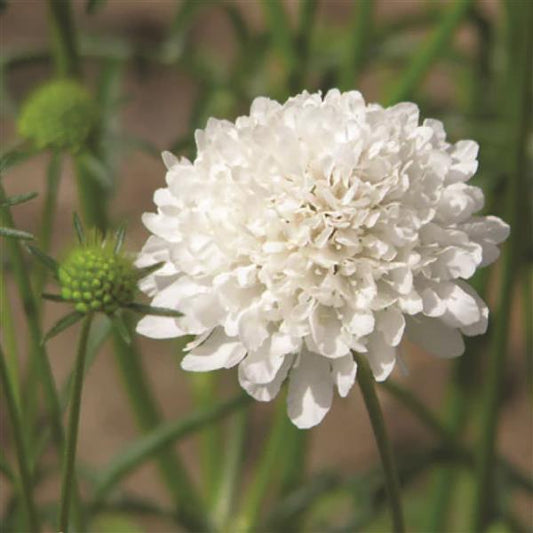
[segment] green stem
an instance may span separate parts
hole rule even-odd
[[[354,354],[358,366],[357,371],[357,378],[364,401],[367,409],[380,455],[386,482],[386,488],[389,500],[394,532],[399,533],[405,531],[401,501],[399,481],[394,461],[392,448],[386,432],[383,416],[375,389],[374,378],[365,357],[358,354]]]
[[[339,73],[339,87],[343,90],[351,90],[357,86],[358,76],[364,61],[364,52],[372,30],[372,20],[374,5],[374,0],[361,0],[358,2],[354,2],[352,9],[352,21],[350,25],[350,29],[351,39],[349,39],[344,64]]]
[[[218,531],[227,531],[229,524],[228,522],[233,511],[233,506],[235,502],[235,496],[238,489],[238,482],[242,469],[244,457],[244,447],[248,422],[248,410],[244,409],[236,414],[229,424],[229,438],[225,447],[225,454],[216,501],[213,512],[213,521]]]
[[[220,440],[220,429],[214,425],[202,431],[200,435],[201,464],[203,469],[204,487],[207,500],[212,503],[219,480],[220,468],[219,452]],[[200,408],[207,408],[216,401],[216,382],[217,376],[213,373],[199,373],[191,375],[194,403]]]
[[[284,398],[279,398],[273,426],[270,431],[270,436],[264,447],[259,463],[255,471],[255,476],[246,494],[241,514],[234,526],[231,530],[243,533],[254,531],[264,498],[271,484],[273,476],[276,473],[280,455],[282,452],[287,426],[290,423],[286,413],[286,403]]]
[[[151,392],[142,363],[141,356],[134,344],[127,345],[113,325],[113,336],[116,360],[121,373],[124,385],[139,426],[143,432],[148,432],[161,425],[161,417],[158,406]],[[202,510],[203,506],[192,481],[189,476],[185,467],[171,450],[162,450],[157,456],[157,462],[161,477],[178,507],[178,511],[184,520],[198,530],[205,530],[206,526]]]
[[[15,391],[3,351],[0,346],[0,379],[4,392],[8,414],[11,422],[19,469],[22,495],[27,514],[27,519],[30,530],[39,533],[40,527],[38,516],[33,497],[32,482],[30,473],[29,460],[25,443],[19,415],[20,415],[16,400]]]
[[[413,91],[426,75],[430,68],[434,65],[435,61],[445,50],[456,29],[473,3],[473,0],[457,0],[452,3],[444,15],[440,24],[426,42],[415,55],[397,85],[385,99],[387,106],[403,100],[411,95]]]
[[[60,76],[69,77],[78,77],[80,73],[78,50],[78,46],[70,2],[69,0],[47,0],[48,7],[49,23],[55,63],[57,72]]]
[[[530,30],[533,25],[533,9],[529,2],[508,4],[509,23],[508,30],[509,48],[507,52],[508,61],[506,77],[507,84],[506,98],[509,129],[507,133],[509,161],[507,167],[509,174],[506,210],[506,218],[511,227],[511,235],[504,251],[501,263],[501,284],[498,311],[495,319],[481,414],[481,431],[478,445],[476,487],[471,526],[472,531],[483,531],[489,521],[493,507],[494,479],[494,469],[496,450],[496,439],[502,384],[504,378],[513,291],[517,265],[517,258],[520,240],[518,210],[522,195],[528,192],[522,190],[522,182],[527,170],[526,149],[529,136],[531,111],[532,43],[533,35]]]
[[[59,517],[59,530],[63,533],[67,533],[69,525],[69,516],[71,504],[71,498],[74,491],[75,475],[75,462],[78,432],[82,390],[87,349],[87,342],[93,316],[91,312],[86,317],[83,322],[78,344],[77,354],[76,358],[68,426],[68,431],[66,439],[66,446],[64,451],[61,495],[61,499]]]
[[[17,408],[20,408],[20,396],[18,352],[17,345],[17,336],[14,328],[13,317],[11,311],[7,293],[6,279],[3,274],[0,278],[0,313],[3,337],[6,347],[6,362],[8,375],[13,387],[13,392]]]

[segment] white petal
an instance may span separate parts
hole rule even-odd
[[[379,333],[375,333],[371,337],[368,344],[368,351],[366,355],[373,374],[376,381],[380,382],[386,380],[394,368],[396,359],[396,348],[392,347],[384,340],[383,335]]]
[[[385,340],[390,346],[396,346],[401,342],[405,326],[405,319],[402,312],[395,307],[391,307],[376,314],[378,318],[377,329],[382,333]]]
[[[181,363],[181,367],[185,370],[199,372],[208,371],[223,368],[230,368],[239,363],[246,354],[246,350],[243,345],[239,342],[226,336],[221,328],[217,328],[207,339],[204,343],[194,349],[184,357]]]
[[[310,343],[313,349],[324,356],[334,358],[341,357],[350,352],[350,348],[345,341],[342,331],[342,323],[338,318],[334,309],[318,305],[311,315],[309,323],[311,330],[311,336],[313,343]]]
[[[160,339],[173,338],[182,336],[186,334],[178,324],[177,318],[154,316],[144,316],[138,323],[136,327],[136,332],[149,338]]]
[[[352,354],[331,361],[333,377],[338,390],[338,392],[341,397],[346,397],[353,385],[355,381],[357,369],[357,365],[354,360]]]
[[[449,326],[455,328],[469,326],[479,321],[481,317],[481,310],[477,300],[457,284],[453,283],[448,283],[439,289],[439,293],[446,306],[446,311],[442,316],[443,322]]]
[[[251,396],[255,399],[263,402],[270,401],[277,396],[278,393],[283,382],[287,376],[289,370],[294,360],[294,355],[290,354],[284,357],[282,365],[271,382],[266,384],[258,384],[250,381],[245,374],[240,364],[239,366],[238,375],[239,382],[242,388]]]
[[[289,417],[297,427],[303,429],[315,426],[322,420],[331,407],[333,392],[333,382],[330,367],[330,363],[326,358],[303,349],[296,364],[292,369],[290,375],[287,401]]]
[[[447,326],[437,318],[428,318],[421,315],[407,318],[406,329],[409,340],[423,348],[437,357],[450,358],[460,356],[464,351],[464,343],[463,338],[459,330]]]
[[[350,318],[349,317],[348,330],[349,332],[359,337],[362,337],[371,333],[374,329],[375,322],[374,315],[370,312],[354,311]]]

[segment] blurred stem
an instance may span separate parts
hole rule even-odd
[[[385,99],[385,104],[390,105],[398,102],[410,97],[414,90],[434,64],[436,59],[444,52],[456,29],[473,3],[473,0],[457,0],[450,4],[439,25],[426,42],[413,57],[397,85]]]
[[[533,34],[530,29],[533,25],[533,8],[530,2],[508,2],[508,41],[505,104],[509,121],[508,140],[508,162],[507,167],[509,174],[506,201],[506,218],[511,227],[511,234],[504,251],[501,263],[501,284],[497,315],[495,319],[486,382],[481,409],[481,430],[478,444],[476,490],[471,525],[471,531],[483,531],[486,526],[493,508],[494,478],[494,469],[496,449],[496,439],[502,383],[504,377],[507,351],[514,279],[516,274],[519,245],[519,211],[517,207],[521,202],[521,195],[528,192],[521,189],[527,166],[526,145],[530,131]]]
[[[449,386],[448,397],[444,411],[448,418],[447,427],[452,440],[458,443],[468,421],[476,391],[476,375],[479,375],[479,358],[485,346],[485,337],[476,337],[467,339],[465,354],[455,361]],[[428,516],[428,531],[446,531],[455,487],[459,473],[456,465],[451,464],[436,472],[433,494]],[[472,281],[472,285],[481,297],[485,296],[491,270],[485,269],[476,274]]]
[[[207,501],[211,503],[213,502],[217,485],[219,480],[220,468],[219,452],[220,448],[220,428],[213,424],[202,431],[199,436],[200,440],[200,453],[204,479],[204,487]],[[195,405],[200,408],[207,408],[216,402],[216,386],[217,376],[213,373],[195,373],[190,376],[192,381],[193,395]]]
[[[392,448],[388,438],[382,413],[377,395],[375,389],[374,378],[365,357],[355,353],[354,356],[357,363],[357,378],[373,430],[380,455],[384,473],[386,489],[389,501],[394,533],[400,533],[405,531],[398,476],[394,460]]]
[[[533,282],[532,284],[533,273],[530,266],[526,264],[524,279],[524,288],[522,300],[523,304],[523,314],[525,337],[526,371],[527,373],[527,381],[530,395],[533,396]]]
[[[19,242],[13,239],[6,239],[6,244],[11,262],[13,272],[19,291],[29,330],[30,357],[28,364],[28,375],[41,380],[44,392],[46,407],[51,422],[53,438],[61,450],[65,444],[60,404],[50,363],[45,345],[41,343],[42,335],[38,313],[38,307],[33,293],[29,274],[25,264]],[[0,209],[0,224],[9,228],[14,228],[13,219],[9,208]],[[74,504],[76,522],[82,525],[84,521],[82,511],[78,506],[77,485],[76,483]],[[0,181],[0,202],[5,200],[6,194]],[[35,382],[29,382],[30,387],[37,388]],[[36,369],[35,373],[30,370],[32,366]]]
[[[268,0],[261,3],[266,20],[266,25],[269,29],[269,32],[272,39],[273,48],[277,50],[279,59],[283,64],[283,71],[287,74],[284,80],[285,84],[285,91],[289,89],[290,79],[291,75],[297,67],[298,62],[298,58],[295,50],[289,17],[284,7],[283,3],[279,0]]]
[[[276,472],[280,457],[283,453],[287,426],[290,423],[286,413],[286,403],[283,394],[283,398],[278,398],[274,420],[269,432],[269,437],[262,451],[262,453],[254,472],[254,477],[247,491],[242,507],[241,513],[233,527],[229,528],[230,531],[238,531],[241,533],[248,533],[256,530],[257,526],[257,521],[261,510],[261,506]]]
[[[60,175],[61,175],[61,163],[62,157],[60,153],[53,152],[47,171],[46,191],[39,238],[40,248],[43,252],[48,253],[50,245],[54,214],[57,202],[57,193]],[[37,409],[38,397],[38,390],[32,385],[36,379],[35,373],[39,370],[34,366],[30,365],[28,369],[28,386],[25,392],[26,403],[27,403],[26,415],[29,421],[34,420]],[[34,280],[35,293],[38,297],[37,303],[37,311],[41,313],[43,301],[40,297],[43,291],[43,288],[46,281],[47,269],[38,264]],[[31,426],[31,422],[27,425]]]
[[[12,266],[12,270],[17,284],[28,324],[31,356],[28,365],[33,366],[38,370],[32,374],[41,379],[43,385],[47,406],[52,423],[56,442],[61,443],[63,439],[63,433],[61,421],[61,413],[53,376],[45,346],[41,344],[42,334],[39,323],[37,304],[33,293],[30,278],[22,254],[19,242],[13,239],[6,239],[6,245]],[[2,208],[0,212],[0,224],[9,228],[14,228],[13,219],[9,208]],[[6,197],[2,184],[0,182],[0,201],[4,201]]]
[[[342,90],[352,90],[357,86],[358,78],[364,59],[364,52],[372,30],[372,23],[374,4],[374,0],[361,0],[358,2],[354,2],[352,9],[352,18],[350,26],[351,39],[349,39],[348,48],[346,52],[344,64],[339,70],[339,88]]]
[[[77,40],[70,2],[70,0],[47,0],[49,20],[54,59],[57,73],[61,76],[66,77],[77,77],[81,74],[79,61]]]
[[[108,226],[108,218],[106,210],[107,204],[107,200],[106,193],[90,174],[87,170],[83,157],[81,155],[77,155],[74,160],[75,165],[79,203],[81,207],[85,224],[89,226],[98,228],[104,234]]]
[[[77,443],[82,390],[87,349],[87,345],[93,314],[89,313],[83,320],[82,327],[78,343],[73,382],[70,403],[70,409],[68,425],[68,430],[66,438],[66,444],[63,457],[61,499],[59,517],[59,531],[63,533],[67,533],[69,526],[69,519],[72,496],[74,489],[75,462]]]
[[[308,69],[310,50],[313,33],[314,22],[315,23],[318,0],[300,0],[299,24],[298,31],[295,42],[295,51],[298,57],[293,69],[289,76],[289,86],[292,93],[298,92],[306,88],[306,77]]]
[[[213,521],[218,531],[228,531],[229,526],[228,521],[234,509],[235,498],[238,487],[238,481],[242,470],[244,455],[244,446],[248,421],[248,410],[244,409],[236,414],[229,422],[229,436],[225,448],[224,462],[218,487],[217,496],[213,512]]]
[[[8,415],[11,422],[13,437],[19,469],[22,497],[26,511],[27,523],[30,531],[38,533],[40,530],[40,526],[38,516],[33,497],[33,486],[30,473],[29,458],[20,419],[20,413],[17,403],[15,391],[10,373],[5,358],[3,351],[0,346],[0,379],[4,393]]]
[[[13,388],[13,393],[17,408],[21,408],[19,373],[17,342],[17,336],[14,327],[12,312],[7,293],[6,278],[3,274],[0,278],[0,313],[2,328],[3,339],[6,346],[6,365],[9,378]]]
[[[127,345],[119,333],[113,325],[113,337],[116,361],[120,370],[124,385],[139,426],[143,432],[148,432],[161,424],[161,418],[157,404],[150,390],[142,364],[141,356],[134,344]],[[183,464],[180,463],[176,455],[170,450],[162,450],[156,457],[161,477],[176,503],[179,513],[187,523],[192,524],[196,530],[202,531],[206,530],[205,518],[202,514],[202,504],[194,486]]]

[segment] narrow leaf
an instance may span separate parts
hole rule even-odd
[[[0,204],[0,208],[12,206],[24,203],[38,196],[38,192],[27,193],[8,197],[5,201]]]
[[[116,232],[115,237],[115,242],[114,253],[117,254],[119,253],[123,245],[124,240],[125,236],[125,226],[121,225]]]
[[[45,336],[42,341],[43,345],[47,341],[60,333],[83,318],[86,314],[75,311],[68,314],[61,318],[48,332]]]
[[[4,237],[17,239],[28,240],[33,240],[34,236],[29,233],[24,231],[11,228],[4,227],[0,227],[0,235]]]
[[[153,458],[155,454],[171,444],[181,439],[211,423],[219,420],[228,415],[237,409],[245,406],[252,399],[248,396],[240,395],[210,409],[198,411],[187,417],[180,420],[164,423],[123,450],[113,459],[103,473],[95,488],[95,504],[104,500],[105,496],[125,477],[131,472]]]
[[[131,337],[127,326],[122,316],[118,313],[113,316],[112,320],[116,328],[116,329],[126,344],[131,345]]]
[[[80,244],[85,244],[85,236],[82,223],[77,213],[74,212],[73,217],[73,222],[76,233]]]
[[[42,263],[42,265],[49,269],[57,279],[58,269],[59,267],[57,262],[53,258],[46,254],[41,250],[37,247],[29,244],[26,246],[29,252],[37,259]]]
[[[4,173],[9,169],[23,162],[28,159],[32,156],[37,153],[37,150],[32,147],[29,148],[25,142],[19,146],[7,152],[3,153],[0,157],[0,173]]]
[[[66,302],[67,300],[60,295],[56,294],[46,293],[42,293],[42,298],[48,300],[58,302]]]
[[[133,302],[126,305],[127,308],[135,312],[145,315],[153,315],[158,316],[173,317],[177,318],[183,316],[180,312],[169,308],[157,307],[135,302]]]
[[[137,276],[138,279],[141,279],[158,270],[166,263],[162,261],[152,265],[138,269]]]

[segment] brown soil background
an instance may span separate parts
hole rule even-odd
[[[82,461],[100,468],[139,434],[125,395],[110,347],[105,346],[87,376],[84,388],[78,452]],[[182,74],[169,68],[155,68],[142,80],[132,73],[126,75],[123,90],[129,100],[122,113],[124,130],[150,141],[162,149],[169,146],[185,130],[195,91],[194,84]],[[378,460],[373,438],[358,390],[356,386],[347,399],[335,398],[333,407],[323,423],[312,431],[308,472],[336,469],[347,475],[357,472]],[[532,472],[533,432],[531,400],[527,392],[519,309],[517,304],[512,322],[513,331],[509,363],[506,369],[506,392],[498,434],[498,448],[515,464]],[[127,249],[137,251],[148,236],[140,221],[141,213],[153,210],[152,193],[164,183],[164,166],[156,160],[138,152],[129,154],[122,160],[118,190],[111,207],[113,220],[128,222]],[[82,14],[82,3],[76,2],[76,11],[83,30],[96,34],[114,34],[149,40],[163,31],[176,9],[173,1],[111,1],[92,18]],[[145,369],[166,418],[175,419],[187,414],[192,406],[188,376],[180,370],[170,342],[139,339],[143,350]],[[17,0],[0,16],[1,46],[11,49],[45,46],[48,41],[44,0]],[[405,357],[411,373],[406,377],[396,368],[393,378],[412,390],[429,406],[437,411],[443,409],[447,379],[453,365],[448,361],[435,359],[414,349]],[[14,209],[17,226],[28,231],[37,232],[42,202],[47,155],[41,155],[9,172],[4,180],[9,195],[36,190],[40,195],[38,199]],[[71,215],[77,204],[72,168],[66,164],[62,177],[53,237],[53,253],[59,254],[72,242]],[[431,437],[409,413],[387,395],[381,394],[390,434],[397,445],[432,443]],[[231,53],[232,47],[226,22],[209,11],[194,28],[194,39]],[[49,351],[55,377],[60,383],[72,368],[76,333],[75,327],[50,342]],[[152,465],[147,465],[128,478],[125,485],[134,492],[167,503],[167,496]],[[247,461],[251,464],[260,449],[267,428],[264,422],[273,411],[273,404],[254,406],[254,416],[247,447]],[[27,67],[9,79],[9,88],[17,101],[49,73],[45,67]],[[322,1],[319,17],[328,23],[342,25],[350,8],[350,2]],[[26,353],[24,320],[17,293],[9,275],[8,295],[12,303],[19,335],[20,353]],[[421,8],[418,2],[379,1],[379,16],[386,18],[401,12]],[[196,438],[190,438],[178,447],[195,477],[199,478]],[[238,4],[255,25],[262,25],[261,7],[255,1],[243,1]],[[529,526],[533,528],[532,502],[520,496],[513,505]],[[4,146],[15,139],[13,119],[4,115],[1,119],[1,141]],[[0,412],[1,433],[0,443],[9,458],[12,453],[4,408]],[[46,303],[45,308],[45,330],[65,312],[61,305]],[[40,495],[44,502],[58,498],[57,479],[43,486]],[[219,371],[223,389],[235,389],[236,379],[234,371]],[[9,488],[5,480],[0,477],[0,501],[6,503]],[[144,522],[148,531],[163,531],[163,526],[154,521]],[[372,84],[368,82],[367,98],[372,101]],[[291,1],[289,8],[294,11],[298,5]],[[488,2],[485,7],[490,11],[495,7]]]

